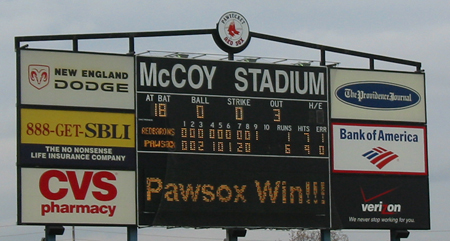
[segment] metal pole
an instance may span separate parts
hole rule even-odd
[[[228,60],[234,60],[234,54],[231,52],[229,52],[228,55]]]
[[[138,241],[138,235],[137,226],[127,226],[127,241]]]
[[[227,229],[226,232],[226,241],[238,241],[238,237],[235,235],[234,234],[232,230],[233,229]]]
[[[72,241],[75,241],[75,226],[72,226]]]
[[[49,226],[45,226],[45,241],[56,241],[56,235],[52,233],[50,233],[50,229]]]
[[[401,238],[408,238],[409,236],[409,231],[405,230],[390,230],[391,241],[400,241]]]
[[[245,237],[246,235],[247,230],[242,228],[228,228],[230,229],[226,229],[226,237],[225,241],[238,241],[238,237]]]
[[[396,234],[396,230],[390,230],[390,233],[391,239],[389,240],[394,241],[400,241],[400,237],[399,239]]]
[[[320,50],[321,54],[321,59],[320,64],[321,66],[325,66],[326,64],[326,52],[324,48],[323,48]]]
[[[53,235],[46,233],[45,237],[45,241],[56,241],[56,235]]]
[[[328,229],[322,229],[320,230],[321,234],[321,241],[331,241],[331,239],[330,230]]]

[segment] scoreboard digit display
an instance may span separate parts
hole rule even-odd
[[[324,157],[328,155],[328,144],[326,116],[326,103],[320,102],[308,102],[289,99],[272,98],[268,99],[264,98],[235,97],[231,96],[188,95],[173,93],[146,92],[138,94],[139,110],[139,124],[140,135],[139,144],[140,151],[161,152],[167,151],[178,152],[239,155],[271,155],[291,157]]]
[[[277,227],[296,226],[314,223],[309,220],[316,219],[318,227],[329,227],[328,176],[329,138],[328,125],[328,98],[325,68],[238,62],[146,57],[137,57],[137,144],[139,161],[140,193],[147,198],[139,201],[142,208],[140,223],[147,225],[212,227],[229,226],[260,226]],[[235,211],[249,214],[248,219],[240,220],[228,216]],[[267,221],[274,215],[280,215],[280,222]],[[233,212],[223,212],[219,209],[231,209]],[[266,199],[271,196],[269,208]],[[207,218],[216,215],[216,219]]]

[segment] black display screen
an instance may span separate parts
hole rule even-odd
[[[140,225],[203,227],[224,227],[228,226],[249,227],[330,227],[329,202],[329,158],[328,87],[325,68],[219,61],[142,57],[137,57],[137,129],[139,205],[140,205]]]

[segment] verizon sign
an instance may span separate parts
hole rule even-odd
[[[333,172],[360,173],[408,174],[427,175],[426,142],[426,127],[406,126],[370,125],[337,123],[332,124],[333,144]]]
[[[134,201],[135,191],[132,187],[135,181],[135,173],[130,171],[83,170],[22,168],[22,191],[21,196],[22,214],[21,212],[22,223],[48,223],[71,224],[83,223],[84,224],[97,224],[132,225],[136,223],[136,206]]]
[[[428,176],[402,175],[334,175],[332,195],[337,208],[333,213],[335,221],[332,228],[339,229],[358,229],[362,228],[367,229],[430,229],[429,205],[430,207],[428,195],[418,195],[418,190],[423,190],[428,191]]]

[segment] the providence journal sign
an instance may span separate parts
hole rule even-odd
[[[335,69],[331,69],[330,72],[331,99],[333,106],[331,113],[331,117],[337,119],[347,119],[377,121],[392,121],[405,122],[426,123],[425,104],[425,85],[424,74],[420,73],[410,73],[398,72],[378,71]]]
[[[135,178],[136,159],[135,142],[134,87],[134,57],[115,55],[76,53],[56,51],[20,50],[19,55],[18,98],[18,159],[19,187],[18,224],[52,224],[109,225],[136,225]]]

